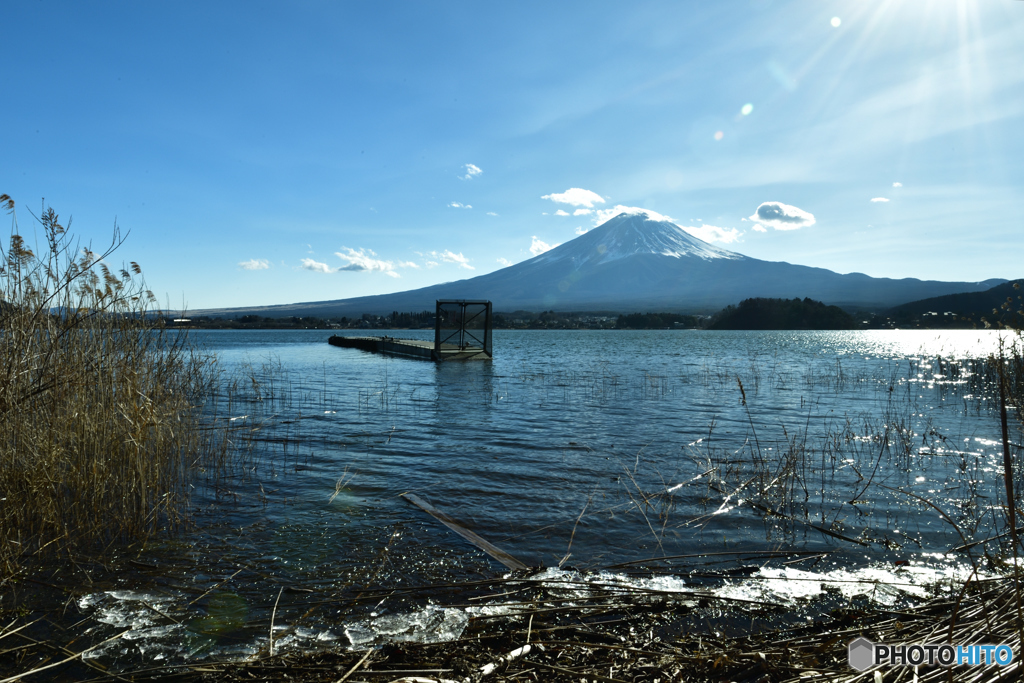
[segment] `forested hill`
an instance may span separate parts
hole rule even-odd
[[[986,291],[955,294],[909,302],[892,308],[887,313],[898,325],[925,325],[933,327],[969,327],[1004,326],[1019,327],[1024,319],[1024,295],[1021,291],[1024,279],[1019,279],[998,285]]]
[[[855,321],[852,316],[836,306],[827,306],[823,303],[806,298],[782,299],[753,298],[744,300],[737,306],[729,306],[712,317],[707,329],[720,330],[808,330],[853,329]]]

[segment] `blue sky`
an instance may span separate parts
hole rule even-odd
[[[6,2],[0,64],[4,85],[0,190],[18,201],[20,226],[27,232],[43,198],[97,246],[108,238],[114,221],[131,234],[117,257],[139,262],[160,300],[194,309],[332,299],[398,291],[490,272],[574,237],[620,206],[646,208],[715,243],[750,256],[878,276],[970,281],[1024,275],[1024,2],[939,0],[492,3],[488,2],[247,2],[232,3]]]

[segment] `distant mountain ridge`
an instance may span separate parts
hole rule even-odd
[[[498,311],[528,310],[591,311],[657,311],[710,314],[730,304],[752,297],[809,298],[852,309],[882,310],[904,302],[955,293],[983,291],[1006,280],[994,279],[981,282],[952,282],[875,278],[859,273],[839,274],[825,269],[755,259],[703,242],[669,221],[660,221],[641,213],[622,213],[587,233],[526,261],[477,277],[391,294],[281,305],[193,311],[193,315],[230,315],[253,314],[272,317],[299,316],[338,317],[406,311],[432,310],[438,298],[490,299]]]

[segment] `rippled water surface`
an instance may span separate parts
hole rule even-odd
[[[715,579],[719,590],[788,601],[823,590],[824,574],[843,585],[843,595],[880,581],[917,586],[954,575],[961,560],[950,549],[1001,526],[1002,456],[999,424],[976,363],[998,348],[996,332],[930,332],[495,331],[493,361],[433,363],[331,347],[322,331],[198,331],[196,338],[219,357],[226,376],[240,377],[230,406],[237,439],[253,439],[251,471],[196,495],[197,535],[151,547],[153,570],[126,579],[120,589],[86,595],[80,607],[99,624],[141,619],[138,640],[160,656],[217,651],[223,654],[252,652],[255,635],[222,640],[268,612],[276,593],[285,623],[303,623],[284,634],[293,645],[371,643],[387,631],[454,630],[466,615],[394,599],[376,611],[350,615],[340,604],[366,586],[442,583],[500,574],[506,569],[399,496],[410,491],[527,564],[557,572],[657,573],[691,583]],[[144,601],[137,589],[181,616],[178,627],[133,604]],[[332,601],[313,621],[296,621],[306,607]],[[395,331],[391,336],[430,338],[433,331]],[[785,551],[789,564],[768,565],[776,551]],[[752,578],[744,583],[720,580],[735,571]]]
[[[854,536],[866,532],[890,538],[881,545],[934,551],[948,548],[956,532],[904,496],[875,485],[897,488],[932,499],[953,500],[962,494],[964,467],[975,468],[984,488],[992,485],[1001,456],[998,424],[983,397],[967,390],[968,361],[994,351],[998,336],[984,332],[903,332],[497,331],[494,361],[437,364],[330,347],[323,332],[199,332],[199,337],[228,368],[276,366],[273,390],[290,398],[265,434],[270,440],[288,440],[301,476],[279,476],[292,494],[288,507],[268,508],[267,517],[282,522],[308,512],[375,526],[374,513],[412,518],[422,515],[397,496],[414,491],[532,566],[557,564],[571,550],[573,565],[592,567],[729,545],[822,547],[836,541],[804,524],[777,524],[761,509],[737,503],[778,475],[773,501],[792,516]],[[738,492],[721,507],[725,494],[707,488],[708,470],[715,470],[720,488],[734,484]]]

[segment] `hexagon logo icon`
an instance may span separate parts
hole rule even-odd
[[[848,648],[848,660],[851,667],[858,671],[863,671],[871,667],[874,663],[873,651],[874,649],[873,643],[864,637],[860,637],[849,643]]]

